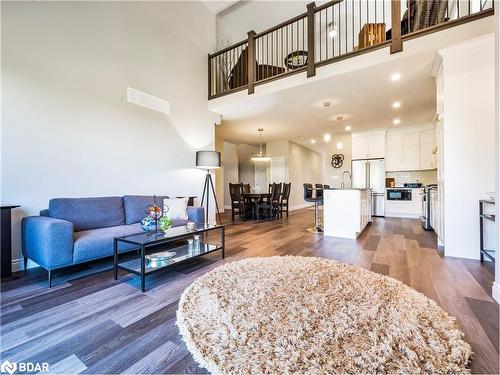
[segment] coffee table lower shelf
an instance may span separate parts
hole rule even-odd
[[[225,229],[223,225],[205,225],[196,229],[195,231],[191,231],[184,227],[178,227],[170,229],[164,232],[144,233],[139,233],[121,237],[114,238],[114,268],[113,272],[115,281],[118,279],[118,269],[122,269],[126,271],[140,276],[141,280],[141,291],[145,292],[145,279],[147,275],[167,269],[172,266],[179,264],[191,259],[215,252],[220,250],[223,260],[225,253]],[[189,251],[189,245],[186,240],[190,237],[197,235],[204,237],[207,232],[212,232],[215,231],[220,231],[220,243],[215,244],[210,242],[215,240],[203,237],[198,250]],[[138,256],[133,259],[128,258],[121,261],[119,258],[123,251],[118,251],[120,243],[128,245],[130,250],[126,252],[134,251],[134,249],[138,251]],[[159,264],[155,264],[147,258],[154,255],[165,256],[165,250],[176,253],[169,260],[164,260]]]
[[[148,264],[149,260],[146,260],[145,271],[146,275],[160,271],[173,265],[181,263],[187,260],[191,259],[217,251],[222,250],[221,246],[211,244],[203,243],[202,242],[200,251],[198,253],[188,254],[183,254],[188,251],[188,246],[182,246],[170,249],[168,250],[173,251],[177,253],[176,255],[167,261],[163,264],[159,266],[151,266]],[[131,260],[116,264],[118,268],[119,268],[138,275],[141,275],[141,261],[140,257],[135,259]],[[151,253],[149,255],[153,255],[156,253]]]

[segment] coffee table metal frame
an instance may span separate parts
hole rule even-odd
[[[221,250],[223,260],[225,257],[225,229],[224,225],[211,225],[198,228],[192,231],[185,231],[175,235],[176,228],[169,229],[165,232],[141,233],[114,238],[113,248],[114,268],[114,279],[118,280],[118,267],[132,273],[139,275],[141,279],[141,291],[145,293],[145,279],[146,275],[167,269],[174,265],[179,264],[191,259],[220,250]],[[201,247],[205,250],[195,253],[188,256],[174,257],[166,264],[158,267],[147,269],[146,264],[147,260],[146,257],[148,249],[154,246],[165,244],[198,234],[209,232],[217,230],[220,230],[221,238],[221,246],[205,243],[201,243]],[[118,256],[122,254],[128,253],[134,249],[127,250],[126,252],[118,252],[118,243],[123,243],[136,245],[140,251],[140,258],[136,258],[120,265]],[[140,259],[140,268],[125,265],[127,263],[132,264],[137,262]],[[187,248],[187,244],[170,250],[182,249],[184,252]],[[168,232],[174,230],[174,234],[170,235]]]

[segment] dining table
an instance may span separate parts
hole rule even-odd
[[[242,193],[242,197],[244,198],[244,202],[249,204],[253,204],[254,209],[253,212],[253,219],[255,219],[260,220],[259,209],[259,203],[270,200],[272,194],[267,192],[259,193],[256,192],[252,193]]]

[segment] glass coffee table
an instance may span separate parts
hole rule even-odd
[[[172,266],[194,258],[220,250],[224,260],[225,238],[225,229],[223,225],[210,225],[197,226],[194,230],[188,230],[185,225],[169,229],[165,232],[161,231],[146,232],[119,237],[114,238],[113,254],[114,256],[114,279],[117,280],[119,268],[138,275],[141,277],[141,291],[145,292],[145,277],[150,274],[167,269]],[[138,251],[138,257],[131,259],[128,256],[126,260],[120,261],[119,257],[135,249]],[[129,248],[125,251],[118,251],[120,244],[128,244]],[[199,247],[193,240],[195,236],[199,236]],[[214,238],[220,236],[219,241]],[[189,242],[192,242],[191,247]]]

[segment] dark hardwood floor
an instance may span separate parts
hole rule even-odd
[[[425,232],[417,220],[403,219],[376,219],[363,233],[357,241],[329,238],[307,232],[305,228],[312,226],[313,211],[306,209],[290,213],[290,218],[268,222],[238,222],[227,227],[226,260],[220,260],[220,252],[179,265],[170,272],[151,275],[147,278],[147,293],[140,293],[138,278],[120,270],[118,282],[113,280],[110,260],[102,261],[58,272],[52,289],[47,288],[46,273],[39,269],[29,270],[1,283],[1,360],[48,362],[52,373],[205,373],[197,366],[181,340],[175,323],[178,300],[184,289],[196,278],[223,263],[243,258],[279,255],[319,256],[353,264],[399,279],[434,300],[450,314],[456,317],[458,325],[466,334],[465,340],[473,346],[474,356],[471,368],[474,373],[498,373],[499,307],[490,297],[493,278],[493,269],[474,261],[443,257],[436,249],[436,240],[433,232]],[[224,215],[225,221],[230,222],[230,216]]]

